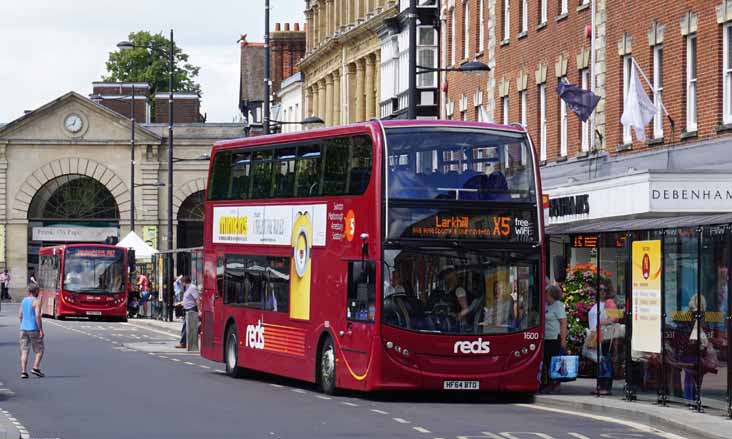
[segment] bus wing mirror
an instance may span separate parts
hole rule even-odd
[[[132,273],[136,271],[136,267],[135,263],[136,259],[135,254],[135,250],[130,248],[129,250],[128,248],[128,264],[129,272]]]
[[[369,255],[368,254],[368,239],[369,235],[366,233],[361,233],[360,237],[362,241],[362,247],[361,252],[362,260]]]

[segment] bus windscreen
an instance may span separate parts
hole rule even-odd
[[[539,265],[535,254],[530,254],[524,251],[496,253],[439,249],[425,249],[411,248],[403,250],[390,249],[384,251],[384,284],[382,308],[382,322],[388,325],[414,331],[447,334],[504,334],[522,331],[539,326],[541,314],[541,299]]]
[[[116,294],[124,292],[126,267],[124,257],[124,251],[120,249],[109,249],[74,247],[66,249],[64,265],[64,290],[75,293],[96,294]]]
[[[421,128],[391,128],[386,131],[388,150],[388,178],[389,198],[396,199],[493,201],[536,203],[536,191],[533,173],[531,151],[525,134],[507,131],[467,128],[447,128],[443,127]]]

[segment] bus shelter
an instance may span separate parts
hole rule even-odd
[[[174,317],[174,305],[183,298],[176,297],[174,285],[175,279],[179,276],[190,276],[193,284],[201,291],[203,287],[203,248],[198,246],[193,248],[184,248],[167,251],[162,251],[155,254],[152,259],[152,270],[149,278],[154,299],[158,301],[160,311],[156,317],[162,320],[172,321]]]
[[[581,373],[596,380],[598,391],[615,381],[614,391],[623,390],[626,400],[647,399],[661,404],[682,403],[697,411],[708,409],[722,410],[732,418],[732,370],[729,366],[732,350],[729,342],[732,331],[732,298],[729,293],[732,286],[732,214],[606,221],[547,227],[549,237],[547,273],[564,288],[568,317],[570,349],[580,357]]]

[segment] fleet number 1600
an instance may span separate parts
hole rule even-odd
[[[539,338],[539,333],[537,332],[525,332],[524,335],[525,340],[538,340]]]

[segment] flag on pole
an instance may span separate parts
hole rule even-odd
[[[566,104],[568,108],[578,115],[583,122],[587,121],[600,100],[599,96],[595,95],[592,91],[584,89],[568,82],[561,81],[557,86],[556,91],[559,96]]]
[[[483,105],[482,104],[479,108],[479,112],[478,116],[479,122],[491,122],[491,119],[487,111]]]
[[[627,94],[624,100],[624,110],[620,122],[625,127],[629,127],[634,129],[638,140],[645,141],[645,127],[654,117],[657,111],[655,106],[645,92],[642,84],[636,72],[636,66],[634,61],[631,65],[630,82]]]

